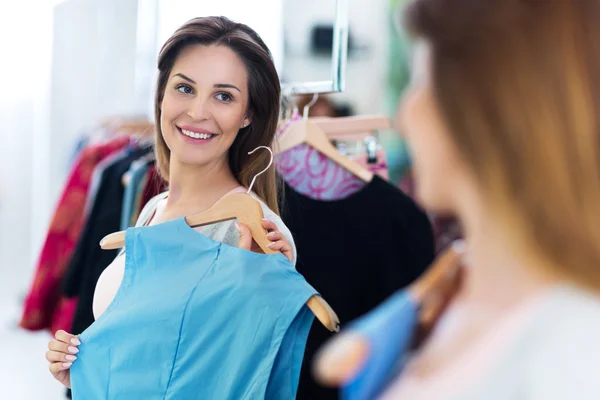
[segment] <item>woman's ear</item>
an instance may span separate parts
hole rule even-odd
[[[241,126],[241,128],[244,128],[250,125],[252,121],[252,115],[250,114],[248,114],[244,120]]]

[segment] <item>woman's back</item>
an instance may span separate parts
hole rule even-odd
[[[466,400],[500,400],[525,398],[529,400],[596,399],[600,391],[600,382],[597,378],[600,353],[600,297],[572,286],[556,286],[530,299],[487,328],[486,334],[469,345],[468,350],[461,352],[442,365],[437,364],[433,373],[429,372],[421,359],[418,365],[408,363],[402,375],[388,387],[381,400],[404,398]]]

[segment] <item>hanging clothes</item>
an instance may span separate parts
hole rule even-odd
[[[129,227],[134,226],[138,216],[137,210],[139,209],[138,199],[138,195],[144,190],[147,178],[148,171],[150,164],[155,161],[152,159],[141,159],[133,162],[130,168],[122,179],[126,180],[125,185],[124,198],[122,208],[120,229],[125,230]]]
[[[342,326],[373,309],[397,290],[407,286],[423,273],[434,259],[434,241],[430,223],[426,214],[407,196],[395,187],[379,177],[374,175],[374,179],[361,190],[347,198],[335,201],[318,201],[295,191],[290,185],[286,185],[282,218],[293,234],[298,251],[297,269],[326,299],[339,316]],[[332,335],[321,326],[315,325],[311,329],[307,343],[304,363],[302,367],[297,400],[321,400],[338,398],[338,390],[321,387],[312,377],[311,369],[313,356]]]
[[[67,331],[78,335],[93,322],[92,305],[94,288],[99,276],[104,269],[116,256],[116,251],[103,250],[99,245],[101,239],[108,234],[119,230],[120,225],[124,192],[122,177],[129,169],[133,161],[151,152],[151,147],[136,148],[132,148],[128,155],[109,166],[103,172],[96,197],[84,229],[77,243],[76,251],[70,261],[63,285],[64,293],[69,297],[79,297],[73,324]]]
[[[129,146],[126,146],[102,160],[94,169],[89,188],[84,210],[84,215],[86,222],[89,215],[97,194],[103,172],[106,168],[129,155],[131,150]]]
[[[128,229],[126,235],[125,273],[116,297],[97,321],[81,334],[78,358],[70,372],[74,399],[199,399],[224,400],[259,399],[293,399],[296,395],[298,376],[303,357],[304,344],[314,316],[304,304],[316,292],[295,269],[283,254],[267,255],[254,253],[215,241],[188,226],[183,217],[160,224]],[[139,335],[140,326],[147,333],[142,339]]]
[[[369,156],[364,152],[348,156],[348,158],[372,172],[380,177],[385,180],[389,180],[389,175],[386,152],[382,148],[375,153],[374,160],[369,160]],[[360,187],[364,186],[364,184]]]
[[[131,140],[127,137],[118,137],[108,142],[87,147],[77,156],[65,185],[51,221],[46,238],[39,257],[33,281],[24,303],[24,308],[19,325],[24,329],[33,330],[49,329],[54,332],[60,329],[69,330],[71,326],[75,307],[75,299],[67,299],[62,296],[61,283],[71,257],[75,249],[76,243],[85,222],[84,209],[94,168],[103,160],[125,147]]]
[[[365,187],[365,182],[309,145],[302,144],[277,155],[275,162],[276,169],[282,178],[296,191],[313,199],[322,200],[337,200],[346,198],[359,191]],[[386,179],[388,174],[387,163],[384,152],[380,150],[377,154],[378,158],[376,163],[369,163],[366,155],[356,155],[348,158],[355,159],[367,169]],[[303,118],[297,111],[280,127],[278,135],[284,135],[290,124]]]

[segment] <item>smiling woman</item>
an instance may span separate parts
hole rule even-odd
[[[70,388],[72,370],[73,398],[111,398],[116,395],[128,398],[201,398],[222,399],[259,398],[294,398],[308,332],[313,317],[304,305],[316,292],[295,269],[296,251],[291,234],[278,215],[277,190],[273,167],[258,177],[252,187],[252,179],[270,164],[269,152],[248,153],[260,146],[270,147],[275,135],[279,112],[280,90],[279,79],[268,48],[252,29],[223,17],[207,17],[191,20],[175,32],[160,51],[158,66],[159,71],[155,101],[156,132],[155,149],[159,171],[169,185],[168,190],[148,202],[140,214],[136,227],[127,230],[125,250],[103,271],[97,282],[92,306],[94,323],[77,337],[61,331],[49,345],[48,359],[54,377]],[[262,208],[273,255],[257,255],[248,228],[232,220],[191,229],[182,217],[203,212],[231,193],[249,191]],[[150,328],[142,341],[125,339],[138,336],[140,327]]]
[[[158,164],[163,177],[173,185],[171,167],[178,168],[184,165],[210,165],[212,169],[221,168],[226,161],[235,180],[245,187],[249,185],[252,177],[268,164],[268,154],[257,154],[250,159],[247,153],[259,146],[271,146],[277,125],[280,96],[279,78],[267,47],[257,34],[243,24],[234,24],[224,18],[205,19],[199,18],[189,22],[177,31],[164,45],[159,56],[159,73],[155,105],[155,119],[160,122],[156,135],[156,149]],[[258,177],[254,189],[257,195],[264,200],[271,210],[278,212],[274,169]],[[211,145],[200,148],[193,146],[182,151],[185,143]],[[170,161],[173,155],[177,162]]]

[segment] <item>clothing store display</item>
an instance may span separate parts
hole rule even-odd
[[[323,296],[340,317],[342,331],[345,325],[373,309],[399,289],[406,287],[424,272],[434,259],[434,242],[430,223],[426,214],[407,196],[395,187],[379,177],[375,176],[363,189],[347,198],[335,201],[321,201],[310,198],[294,190],[290,185],[286,185],[282,218],[293,234],[298,251],[297,269]],[[322,387],[312,378],[311,367],[314,355],[332,335],[321,326],[314,325],[309,335],[297,398],[303,400],[338,399],[337,390]]]
[[[496,400],[515,399],[538,400],[561,400],[565,399],[592,400],[600,398],[600,382],[597,378],[598,364],[600,357],[600,346],[597,341],[600,336],[600,299],[597,294],[592,294],[574,286],[560,285],[547,290],[526,301],[492,326],[485,337],[474,342],[470,349],[457,361],[462,367],[443,371],[435,380],[436,384],[423,388],[428,392],[417,395],[411,390],[412,398],[441,398],[453,400]],[[387,389],[380,400],[392,400],[399,399],[405,383],[400,375]],[[410,366],[410,359],[406,364],[406,374]]]
[[[70,259],[75,250],[76,243],[85,222],[84,209],[92,175],[94,168],[104,159],[124,148],[129,142],[129,137],[119,137],[110,141],[85,148],[76,159],[55,210],[39,257],[33,282],[26,298],[20,323],[21,327],[30,330],[37,330],[48,329],[54,332],[60,329],[68,331],[71,327],[75,306],[75,300],[65,298],[62,294],[61,281],[66,271]]]
[[[91,179],[84,210],[84,215],[87,220],[95,200],[104,170],[109,166],[124,158],[131,153],[131,149],[129,146],[125,146],[125,147],[105,158],[94,168]]]
[[[145,186],[144,178],[146,178],[149,165],[153,160],[142,159],[133,162],[129,170],[123,178],[125,181],[125,190],[122,208],[120,229],[124,230],[134,225],[137,218],[137,211],[139,207],[136,201],[139,193],[144,190]]]
[[[151,152],[150,146],[138,149],[132,149],[130,154],[105,169],[102,175],[96,198],[82,234],[79,238],[75,252],[71,259],[64,281],[64,293],[69,297],[79,297],[78,303],[72,327],[68,331],[78,335],[93,322],[92,303],[94,288],[99,277],[106,266],[116,257],[116,252],[103,250],[99,246],[100,240],[106,235],[119,230],[124,192],[122,177],[129,169],[133,161]]]
[[[364,152],[357,154],[352,155],[348,157],[355,162],[363,166],[383,179],[388,180],[389,176],[386,152],[382,149],[375,152],[375,158],[372,162],[368,159],[368,155]],[[363,184],[364,187],[364,181]]]
[[[154,225],[128,229],[126,235],[125,275],[116,297],[99,319],[81,334],[78,358],[70,372],[74,399],[200,399],[223,400],[260,399],[294,399],[306,338],[314,316],[304,304],[316,292],[296,270],[283,254],[267,255],[252,252],[215,241],[189,227],[183,217],[170,221]],[[139,335],[141,326],[145,333],[142,340]]]
[[[362,189],[366,183],[346,169],[321,153],[316,149],[307,144],[302,144],[276,155],[275,164],[278,172],[288,185],[301,194],[317,200],[338,200],[348,197]],[[377,154],[377,159],[375,163],[369,163],[366,154],[358,154],[348,158],[355,160],[368,170],[377,174],[387,180],[387,163],[384,150],[379,150]],[[278,133],[278,138],[285,134],[286,129],[295,121],[302,119],[300,113],[295,113],[290,119],[282,124]]]

